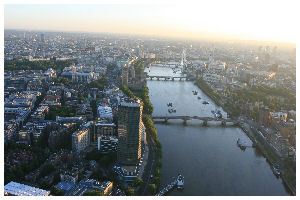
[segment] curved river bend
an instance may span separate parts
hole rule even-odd
[[[248,148],[243,152],[236,144],[237,137],[251,146],[251,141],[247,136],[240,128],[227,126],[226,128],[218,125],[211,124],[207,127],[202,127],[200,121],[189,121],[184,126],[181,120],[175,121],[174,119],[166,124],[162,123],[156,123],[159,139],[162,145],[162,150],[163,154],[161,174],[161,189],[165,186],[179,173],[183,174],[185,178],[185,186],[183,191],[172,190],[168,195],[275,195],[289,195],[280,179],[276,178],[265,158],[254,148]],[[148,80],[147,83],[154,108],[153,116],[162,115],[185,115],[212,116],[211,110],[219,109],[226,117],[226,113],[219,107],[195,85],[191,82],[181,81],[164,81]],[[174,75],[173,71],[169,68],[154,67],[144,69],[150,75]],[[176,112],[171,114],[168,112],[167,102],[172,102]],[[204,100],[209,101],[208,105],[201,104]],[[198,91],[198,95],[192,95],[194,90]],[[201,101],[196,97],[201,96]]]

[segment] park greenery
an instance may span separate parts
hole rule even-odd
[[[5,184],[13,180],[14,181],[19,182],[24,181],[25,177],[25,175],[34,170],[38,168],[48,157],[50,152],[47,148],[41,148],[37,146],[29,146],[22,144],[10,143],[6,143],[4,147],[5,149],[5,155],[18,150],[21,151],[25,151],[31,154],[34,158],[33,160],[28,163],[24,163],[14,167],[5,168],[4,181]]]
[[[50,174],[52,172],[56,170],[56,168],[50,163],[49,163],[42,165],[42,166],[40,170],[40,178]]]
[[[90,152],[87,153],[85,159],[89,160],[93,160],[97,161],[97,163],[101,165],[108,166],[113,163],[117,160],[117,154],[115,152],[107,153],[101,153],[101,151],[95,149]]]
[[[53,78],[52,81],[56,84],[60,84],[64,86],[70,86],[72,84],[71,80],[67,79],[69,78],[61,77],[56,77],[58,78]]]
[[[232,97],[234,101],[239,101],[241,105],[247,102],[260,102],[262,101],[264,105],[268,106],[271,110],[275,111],[283,109],[288,110],[295,110],[296,108],[296,99],[295,94],[284,88],[272,88],[264,86],[258,86],[240,90],[233,93]]]
[[[226,111],[232,116],[236,117],[240,115],[242,111],[242,107],[248,103],[254,104],[256,103],[263,102],[263,105],[268,106],[271,111],[288,110],[296,110],[296,99],[295,95],[290,91],[283,88],[272,88],[265,86],[258,86],[256,87],[251,87],[233,91],[228,90],[229,96],[230,99],[224,102],[223,106]],[[202,78],[197,78],[196,85],[204,91],[212,100],[216,102],[216,104],[221,105],[222,99],[219,94],[214,91]],[[250,117],[254,119],[258,119],[259,112],[259,108],[255,108],[249,113]]]
[[[54,186],[52,186],[50,190],[50,194],[53,196],[63,196],[64,194],[64,192],[63,191],[59,189]]]
[[[66,67],[68,67],[74,63],[76,61],[72,60],[63,60],[65,61],[56,60],[52,59],[52,60],[30,61],[26,59],[21,59],[23,60],[14,60],[8,61],[7,59],[4,63],[4,69],[8,71],[21,70],[47,70],[48,68],[52,68],[59,71],[60,72]]]
[[[106,77],[102,77],[97,80],[93,81],[90,83],[89,84],[89,88],[98,88],[99,90],[103,90],[104,88],[107,84],[107,79]]]
[[[220,106],[221,104],[221,100],[222,100],[219,94],[212,89],[200,76],[196,81],[195,84],[207,95],[218,105]],[[224,110],[228,113],[231,115],[229,116],[237,117],[240,113],[241,112],[239,107],[238,107],[231,101],[225,101],[223,106]]]
[[[126,86],[123,86],[120,88],[125,95],[131,98],[136,98],[132,91]]]
[[[46,120],[55,120],[56,118],[56,116],[67,117],[74,117],[76,113],[76,110],[74,108],[67,106],[62,106],[60,107],[51,107],[45,117]]]
[[[133,185],[136,187],[137,187],[143,184],[143,180],[140,178],[136,177],[133,181]]]
[[[149,90],[147,86],[144,86],[142,90],[132,90],[133,94],[136,96],[138,96],[141,100],[142,98],[143,104],[143,114],[153,115],[152,114],[153,110],[153,106],[150,100],[149,94]]]
[[[148,186],[150,194],[155,195],[157,190],[157,186],[154,184],[149,184],[149,186]]]

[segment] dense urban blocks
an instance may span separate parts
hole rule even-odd
[[[164,173],[161,166],[168,166],[162,160],[163,148],[168,148],[160,144],[157,130],[153,120],[156,116],[152,116],[154,108],[151,102],[148,86],[158,79],[160,84],[194,84],[228,113],[228,120],[214,115],[201,119],[202,125],[210,125],[204,128],[199,125],[199,129],[211,130],[210,120],[217,121],[223,131],[233,123],[240,126],[247,125],[243,129],[256,144],[252,146],[261,150],[268,160],[275,176],[282,178],[290,190],[295,192],[296,128],[296,103],[295,48],[243,42],[218,43],[139,38],[112,35],[5,30],[4,67],[4,141],[5,145],[4,158],[4,182],[8,189],[4,195],[25,195],[29,187],[33,191],[46,191],[45,195],[72,195],[84,196],[113,195],[153,195],[158,194]],[[162,118],[169,122],[168,126],[173,123],[168,115],[181,116],[187,130],[191,124],[189,120],[201,115],[180,114],[182,108],[186,110],[188,99],[192,98],[202,106],[208,107],[215,104],[202,101],[201,96],[188,91],[176,114],[169,112]],[[195,141],[189,140],[189,145],[172,144],[172,150],[187,148]],[[168,98],[172,98],[178,92],[182,95],[184,86],[175,91],[171,88]],[[152,73],[157,66],[164,69],[158,73]],[[227,187],[227,180],[216,188]],[[188,158],[186,154],[181,158],[175,156],[177,160]],[[193,182],[194,176],[190,176],[188,182]],[[185,188],[184,193],[189,194],[189,188]],[[168,92],[158,94],[164,97]],[[201,152],[193,152],[202,157]],[[185,162],[179,167],[186,167]],[[12,186],[18,189],[16,193]]]

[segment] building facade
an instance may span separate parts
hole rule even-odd
[[[137,100],[130,99],[124,101],[119,105],[118,114],[118,136],[119,140],[118,149],[118,163],[125,165],[136,165],[141,157],[141,151],[142,129],[142,112],[143,106],[141,101]]]
[[[79,153],[85,149],[90,144],[90,140],[89,129],[85,129],[83,130],[79,130],[72,134],[72,149],[75,153]]]

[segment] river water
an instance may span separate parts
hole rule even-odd
[[[159,139],[162,145],[163,158],[162,158],[161,181],[161,189],[165,186],[179,173],[183,174],[185,178],[185,185],[182,191],[174,190],[167,194],[177,196],[183,195],[187,196],[192,195],[289,195],[280,179],[276,178],[265,158],[254,148],[250,147],[243,151],[237,146],[236,141],[238,137],[243,141],[251,146],[252,142],[240,128],[227,126],[225,129],[217,123],[209,122],[209,127],[203,127],[200,121],[195,120],[189,121],[184,125],[181,120],[170,120],[167,124],[161,123],[156,123]],[[200,116],[213,116],[211,111],[217,109],[221,111],[226,118],[226,113],[219,107],[195,85],[191,82],[187,81],[156,81],[156,79],[147,81],[150,94],[150,98],[153,104],[154,108],[153,116],[179,115]],[[172,69],[153,66],[144,70],[150,75],[179,75],[181,72],[173,73]],[[177,113],[169,113],[167,105],[171,101]],[[192,91],[198,91],[198,95],[193,95]],[[210,103],[206,105],[202,104],[204,100]],[[196,97],[201,96],[200,100]]]

